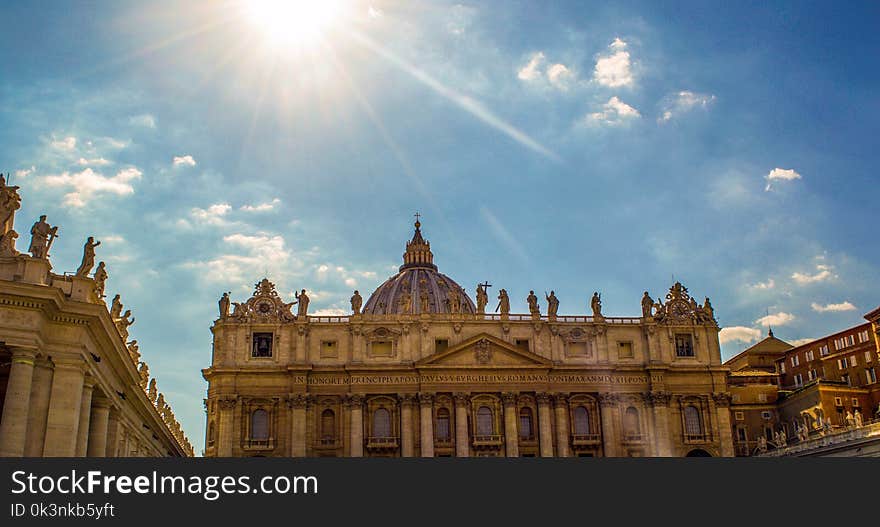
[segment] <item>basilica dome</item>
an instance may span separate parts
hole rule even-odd
[[[369,315],[438,313],[476,313],[475,305],[464,289],[449,277],[439,272],[434,264],[429,242],[423,238],[420,229],[420,221],[415,222],[415,232],[411,241],[407,242],[406,251],[403,256],[404,262],[398,273],[390,278],[375,290],[365,304],[362,312]]]

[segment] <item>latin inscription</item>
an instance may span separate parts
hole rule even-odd
[[[396,384],[458,384],[487,383],[541,383],[586,384],[640,385],[648,383],[649,379],[647,375],[578,374],[577,374],[559,374],[513,373],[509,374],[427,374],[420,377],[408,375],[350,376],[310,376],[307,383],[314,386],[325,385],[373,385]],[[662,376],[652,375],[651,380],[655,382],[662,382]],[[300,383],[305,382],[305,377],[296,377],[295,382]]]

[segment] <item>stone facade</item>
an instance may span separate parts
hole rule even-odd
[[[155,392],[155,381],[149,382],[146,363],[141,361],[136,341],[125,343],[131,319],[112,316],[103,299],[103,288],[107,275],[102,261],[90,277],[96,243],[89,239],[81,268],[73,275],[53,274],[48,252],[58,228],[50,228],[44,217],[31,228],[32,240],[28,255],[16,251],[12,213],[6,216],[8,203],[19,203],[18,187],[7,186],[0,174],[0,216],[5,218],[0,235],[0,403],[0,457],[85,457],[192,456],[192,448],[163,397]]]
[[[380,286],[363,306],[356,291],[350,316],[313,316],[304,309],[305,290],[294,303],[284,303],[268,279],[257,283],[252,298],[231,306],[227,294],[220,300],[220,315],[211,328],[214,340],[212,364],[202,372],[209,385],[206,402],[206,456],[400,456],[404,457],[475,456],[734,456],[726,367],[721,365],[717,323],[709,301],[699,305],[679,282],[656,305],[646,292],[640,317],[604,317],[599,294],[594,295],[591,315],[543,314],[533,309],[529,314],[510,314],[504,289],[499,292],[499,313],[486,313],[486,287],[479,285],[475,304],[454,281],[436,271],[429,243],[423,239],[418,221],[399,273]]]

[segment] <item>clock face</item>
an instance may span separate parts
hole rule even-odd
[[[690,309],[686,302],[681,301],[677,301],[672,305],[670,309],[671,313],[674,318],[687,318],[690,314]]]
[[[259,314],[265,316],[270,314],[273,310],[273,306],[271,302],[267,301],[262,301],[257,304],[256,309]]]

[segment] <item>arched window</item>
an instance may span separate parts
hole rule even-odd
[[[591,434],[590,425],[590,415],[588,410],[583,406],[577,406],[574,411],[574,427],[575,435],[582,436],[589,435]]]
[[[519,432],[520,438],[526,440],[534,438],[533,428],[532,411],[530,407],[524,407],[520,409],[519,418]]]
[[[322,439],[333,439],[336,437],[335,424],[335,413],[330,409],[325,409],[321,415],[321,435]]]
[[[640,437],[640,433],[639,414],[637,409],[633,407],[629,407],[625,412],[624,419],[624,430],[627,437],[637,438]]]
[[[373,425],[372,430],[374,438],[375,437],[387,438],[392,436],[391,429],[391,417],[389,411],[384,408],[378,408],[373,413]]]
[[[439,441],[450,441],[450,414],[448,409],[442,407],[437,410],[436,419],[436,439]]]
[[[256,409],[251,415],[251,439],[257,441],[263,441],[268,440],[269,435],[268,424],[268,411],[261,409]]]
[[[488,406],[481,406],[477,412],[477,436],[485,436],[494,435],[493,412]]]
[[[684,408],[685,431],[688,438],[694,438],[703,436],[701,419],[699,410],[694,405],[689,405]]]

